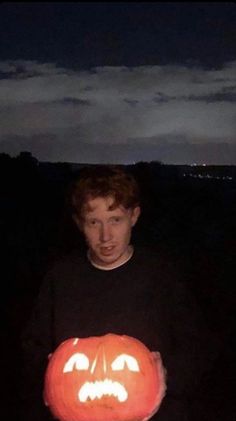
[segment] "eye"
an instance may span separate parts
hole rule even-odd
[[[139,372],[139,366],[137,360],[132,356],[125,354],[121,354],[112,362],[111,366],[113,371],[119,371],[124,369],[126,364],[130,371]]]
[[[95,219],[91,219],[87,221],[87,225],[90,227],[95,227],[98,223],[99,222]]]
[[[89,360],[87,356],[85,354],[81,353],[74,353],[69,359],[64,366],[63,371],[64,372],[69,372],[73,371],[74,368],[78,370],[88,370],[89,366]]]
[[[114,224],[119,224],[121,222],[122,218],[119,216],[115,216],[111,218],[111,223]]]

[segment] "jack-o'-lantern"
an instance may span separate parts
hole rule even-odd
[[[71,338],[64,341],[55,351],[50,358],[45,375],[44,400],[55,417],[62,421],[135,421],[148,420],[158,409],[164,396],[166,387],[164,370],[159,352],[151,352],[143,343],[136,339],[125,335],[106,334],[100,337],[80,338]]]

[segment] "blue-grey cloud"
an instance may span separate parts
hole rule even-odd
[[[210,95],[200,96],[192,95],[187,98],[191,101],[201,101],[209,103],[218,102],[236,102],[236,92],[219,92]]]
[[[132,107],[138,106],[136,105],[140,102],[138,100],[125,98],[124,99],[123,101],[128,104]]]
[[[69,97],[64,97],[64,98],[58,101],[53,102],[56,103],[67,104],[71,104],[77,106],[90,106],[91,104],[91,102],[90,101],[77,98]]]
[[[40,63],[33,61],[19,61],[0,62],[0,71],[8,77],[0,79],[0,150],[12,154],[23,149],[29,150],[41,159],[60,160],[98,160],[110,159],[110,161],[151,159],[155,155],[155,159],[173,163],[186,160],[186,162],[202,160],[205,156],[209,162],[213,159],[231,163],[235,160],[236,104],[236,61],[227,63],[219,69],[207,69],[177,65],[126,67],[99,67],[89,70],[77,71],[56,66],[52,63]],[[217,144],[220,152],[217,158]]]

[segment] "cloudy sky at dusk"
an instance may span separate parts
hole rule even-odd
[[[225,3],[171,3],[166,2],[146,3],[105,2],[97,3],[4,3],[0,4],[0,151],[15,156],[22,151],[29,151],[39,160],[57,162],[98,163],[102,162],[121,163],[157,160],[171,164],[199,163],[220,164],[236,164],[236,4],[231,2]]]

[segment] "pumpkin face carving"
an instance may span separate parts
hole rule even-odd
[[[73,338],[64,341],[51,356],[45,375],[44,400],[55,417],[62,421],[134,421],[148,420],[158,409],[164,396],[166,387],[164,371],[159,353],[151,353],[143,343],[136,339],[128,336],[108,334],[104,336],[79,339]]]

